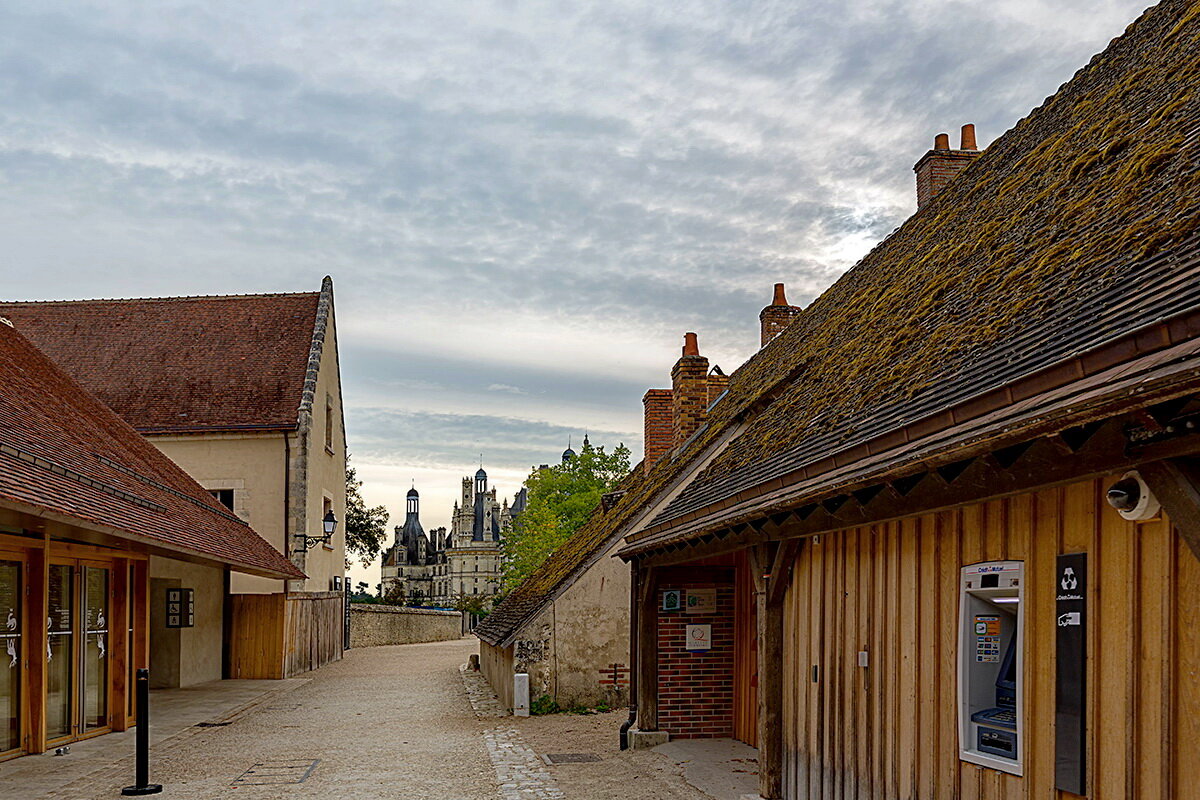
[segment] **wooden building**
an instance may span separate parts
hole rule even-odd
[[[1168,0],[1150,9],[1041,106],[980,153],[969,127],[956,151],[943,134],[918,164],[920,210],[807,308],[774,327],[760,351],[730,377],[727,393],[703,404],[676,405],[691,436],[666,448],[612,513],[626,536],[620,554],[632,565],[637,737],[734,736],[758,747],[763,798],[1181,798],[1193,796],[1200,781],[1200,455],[1200,18],[1195,2]]]
[[[219,679],[227,634],[225,586],[232,572],[279,580],[302,580],[303,573],[106,406],[84,390],[7,322],[0,323],[0,613],[4,621],[0,634],[0,759],[41,752],[53,746],[129,727],[136,721],[132,695],[134,669],[160,662],[155,669],[172,670],[183,684],[208,679],[207,665],[214,664]],[[175,595],[151,599],[151,574],[171,582]]]
[[[232,650],[224,671],[225,677],[280,678],[310,670],[341,657],[344,638],[344,528],[340,524],[328,540],[317,544],[326,514],[345,520],[346,454],[332,280],[326,276],[319,291],[281,294],[0,303],[0,311],[33,343],[90,392],[103,401],[291,561],[307,578],[284,581],[245,574],[230,575]],[[153,663],[156,687],[186,685],[189,669],[212,679],[222,677],[222,665],[217,662],[186,665],[182,673]],[[160,598],[174,587],[174,576],[150,574],[152,595]],[[175,654],[161,649],[153,655],[174,662]]]

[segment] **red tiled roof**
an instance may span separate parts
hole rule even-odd
[[[316,319],[319,292],[290,294],[39,302],[0,303],[0,314],[72,377],[143,433],[294,428],[297,424]]]
[[[231,515],[207,492],[120,417],[84,389],[12,327],[0,323],[0,500],[63,516],[82,527],[115,529],[147,544],[219,561],[249,572],[277,577],[304,577],[301,571],[244,523]]]

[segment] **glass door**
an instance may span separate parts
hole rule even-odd
[[[81,732],[85,734],[108,728],[108,709],[110,689],[109,672],[109,591],[110,569],[90,565],[82,567],[83,646],[81,650]]]
[[[74,735],[73,719],[75,662],[75,568],[68,564],[52,563],[49,568],[48,603],[48,619],[46,712],[47,742]]]
[[[14,560],[0,560],[0,656],[0,754],[5,754],[21,748],[22,708],[22,668],[23,664],[21,584],[22,562]]]

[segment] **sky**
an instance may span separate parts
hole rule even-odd
[[[983,147],[1038,105],[1141,12],[1146,0],[923,0],[590,2],[311,0],[307,2],[65,2],[5,0],[0,10],[0,291],[5,300],[316,291],[325,274],[333,275],[348,445],[368,505],[385,504],[402,523],[404,493],[416,481],[426,529],[447,524],[460,479],[483,463],[501,495],[511,497],[532,465],[556,460],[570,437],[641,451],[641,394],[666,385],[685,331],[697,331],[703,353],[730,373],[758,347],[758,312],[782,280],[792,303],[805,305],[916,209],[912,166],[939,133],[973,121]],[[378,569],[354,568],[354,578],[378,582]]]

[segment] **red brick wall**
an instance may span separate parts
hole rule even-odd
[[[713,615],[689,614],[684,611],[658,614],[658,682],[659,728],[670,733],[673,738],[711,738],[732,736],[734,723],[734,588],[732,584],[717,585],[717,613]],[[685,630],[687,624],[712,624],[712,649],[706,653],[685,651]],[[663,590],[714,587],[710,583],[665,585],[659,587],[659,607]]]
[[[964,169],[980,155],[980,151],[958,150],[931,150],[915,165],[918,200],[918,208],[922,207],[956,177]]]
[[[681,357],[672,370],[673,432],[673,445],[679,446],[685,443],[701,426],[707,417],[708,391],[708,373],[709,363],[707,357],[694,355],[686,355]]]
[[[672,393],[670,389],[649,389],[643,397],[644,411],[644,468],[647,472],[671,447],[673,440]]]

